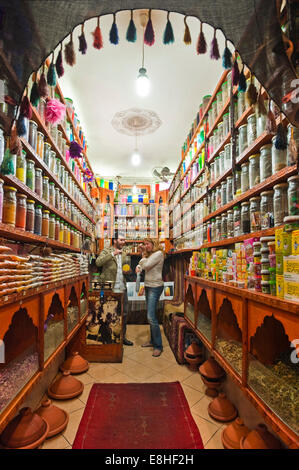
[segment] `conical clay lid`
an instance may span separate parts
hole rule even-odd
[[[210,357],[209,359],[202,364],[199,368],[199,372],[205,377],[209,380],[213,380],[222,378],[225,374],[225,372],[223,368],[219,365],[213,357]]]
[[[79,374],[85,372],[89,369],[89,363],[81,356],[80,356],[78,352],[73,352],[70,357],[66,359],[66,360],[60,367],[61,371],[69,370],[71,374]]]
[[[221,393],[208,405],[208,411],[211,417],[218,421],[224,422],[231,421],[237,417],[237,411],[233,404],[227,399],[225,393]]]
[[[55,435],[63,431],[66,427],[68,423],[69,418],[69,414],[65,411],[54,405],[52,403],[50,399],[44,399],[41,405],[35,412],[44,419],[48,423],[49,427],[49,432],[47,438],[53,437]]]
[[[61,377],[60,377],[48,387],[48,391],[47,392],[50,397],[59,400],[59,399],[63,400],[73,398],[81,394],[84,388],[83,383],[77,379],[71,376],[69,371],[64,371]]]
[[[191,359],[196,357],[202,355],[202,350],[198,344],[194,342],[188,346],[188,347],[185,352],[187,357],[190,357]]]
[[[245,437],[250,433],[250,429],[245,426],[243,420],[238,417],[235,421],[227,426],[223,431],[221,437],[223,445],[226,449],[240,449],[240,438]]]
[[[33,413],[29,407],[25,407],[20,410],[19,414],[10,421],[4,430],[1,435],[1,442],[6,448],[23,449],[33,449],[39,447],[46,438],[49,431],[49,426],[45,420],[35,413]]]
[[[280,449],[282,448],[280,441],[269,432],[264,424],[259,424],[256,429],[250,432],[247,436],[240,439],[240,449]]]

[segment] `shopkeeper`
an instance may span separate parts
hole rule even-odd
[[[126,285],[126,280],[124,274],[124,266],[129,267],[128,273],[130,272],[131,260],[123,250],[126,242],[125,237],[115,231],[115,236],[112,240],[112,246],[109,247],[102,250],[96,261],[97,268],[102,268],[100,279],[103,282],[113,281],[114,283],[113,291],[117,293],[123,293],[123,344],[132,347],[133,343],[126,338],[126,330],[128,311],[128,299]]]

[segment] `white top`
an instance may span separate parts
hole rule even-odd
[[[160,250],[153,253],[147,258],[142,258],[140,261],[138,266],[145,271],[145,281],[144,283],[145,287],[158,287],[164,285],[162,278],[162,272],[164,261],[164,254]]]

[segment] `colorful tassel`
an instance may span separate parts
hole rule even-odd
[[[57,57],[55,65],[57,74],[59,78],[63,76],[64,74],[63,62],[62,53],[62,44],[61,42],[61,47]]]
[[[39,94],[41,98],[47,98],[48,94],[48,86],[46,78],[44,72],[44,67],[43,65],[43,70],[39,80],[38,87]]]
[[[18,135],[21,137],[21,136],[25,136],[27,132],[26,124],[25,120],[25,116],[21,114],[20,114],[17,121],[16,126]]]
[[[100,27],[100,17],[98,17],[97,20],[97,27],[96,27],[94,32],[92,33],[94,37],[93,47],[99,50],[103,47],[103,42],[102,35]]]
[[[275,117],[271,109],[271,100],[269,100],[269,104],[267,116],[266,125],[266,130],[268,134],[275,134],[277,130],[277,127]]]
[[[216,36],[216,28],[214,28],[214,36],[211,44],[210,57],[211,59],[215,60],[219,60],[220,56],[219,50],[218,43]]]
[[[84,55],[86,54],[87,48],[87,44],[84,32],[84,23],[82,24],[81,35],[78,37],[79,41],[79,52],[80,52]]]
[[[223,68],[227,69],[231,69],[232,67],[232,54],[228,47],[227,46],[227,39],[225,42],[225,49],[222,58],[222,62]]]
[[[239,68],[237,60],[237,54],[236,54],[232,69],[232,82],[233,86],[237,86],[239,82],[240,74]]]
[[[10,174],[14,175],[15,173],[15,167],[13,161],[12,157],[11,159],[11,154],[9,148],[7,147],[5,152],[3,160],[1,166],[1,173],[4,175],[10,175]]]
[[[110,31],[109,36],[111,45],[112,44],[117,45],[119,42],[118,30],[117,25],[115,20],[117,15],[113,14],[113,22]]]
[[[81,155],[82,149],[80,145],[75,141],[72,141],[70,144],[69,151],[70,157],[73,158],[79,158]]]
[[[287,148],[287,135],[286,128],[283,126],[282,121],[281,114],[280,117],[280,122],[277,127],[277,132],[276,137],[274,141],[275,148],[278,150],[286,150]]]
[[[184,37],[184,41],[185,45],[190,45],[192,41],[189,27],[186,21],[187,16],[184,17],[185,28]]]
[[[197,54],[202,54],[206,53],[207,49],[206,39],[205,38],[202,28],[202,23],[201,21],[200,28],[200,32],[197,43]]]
[[[65,45],[65,51],[64,49],[65,55],[65,59],[67,64],[71,66],[75,65],[76,61],[76,59],[73,41],[72,32],[70,36],[70,41],[69,43]]]
[[[50,123],[54,125],[57,124],[63,120],[65,115],[66,110],[66,106],[57,99],[53,98],[48,100],[46,105],[45,120]]]
[[[155,36],[151,18],[151,8],[149,11],[149,17],[144,34],[144,43],[149,46],[152,46],[155,42]]]
[[[23,99],[20,106],[20,115],[21,115],[29,119],[31,119],[32,115],[32,108],[29,100],[27,94],[26,94]]]
[[[257,103],[258,93],[256,88],[253,82],[253,77],[251,73],[250,84],[246,93],[246,99],[249,105],[249,106],[253,106]]]
[[[48,69],[47,78],[47,82],[49,86],[55,87],[57,79],[56,78],[56,74],[54,62],[54,52],[53,54],[52,61]]]
[[[238,90],[241,92],[245,92],[247,87],[246,78],[244,72],[244,65],[243,65],[239,78],[239,83]]]
[[[30,100],[31,104],[35,107],[37,107],[40,100],[40,98],[38,90],[38,86],[35,80],[32,86],[30,96]]]
[[[133,18],[133,10],[131,10],[131,17],[126,34],[126,38],[128,42],[132,42],[132,43],[136,42],[137,37],[137,33],[135,24]]]
[[[20,140],[19,136],[17,132],[16,126],[13,126],[9,143],[9,149],[12,155],[21,155],[22,151],[22,144]]]
[[[173,30],[169,17],[170,12],[168,12],[167,15],[167,23],[164,31],[163,38],[163,43],[166,45],[173,43],[174,43],[175,40]]]

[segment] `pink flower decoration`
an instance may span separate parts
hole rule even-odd
[[[48,100],[46,106],[46,111],[45,118],[46,116],[46,121],[51,123],[53,124],[57,124],[63,120],[65,115],[66,107],[66,106],[57,99],[53,98]]]

